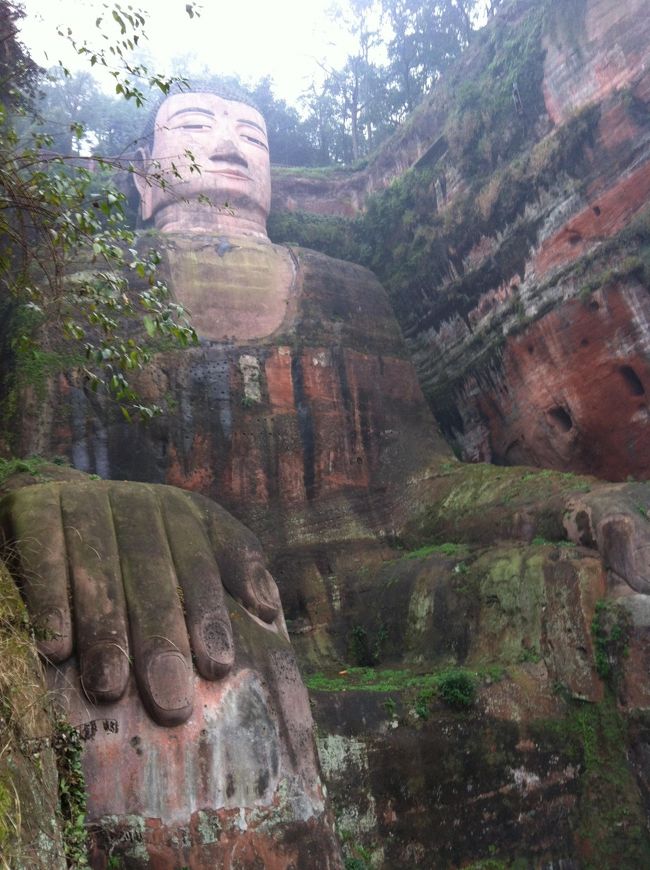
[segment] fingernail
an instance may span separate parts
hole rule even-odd
[[[200,640],[209,660],[208,671],[209,678],[215,678],[221,676],[231,668],[234,661],[234,646],[230,626],[221,619],[208,617],[203,621],[200,631]]]
[[[150,659],[147,668],[148,685],[151,697],[158,710],[167,724],[179,723],[188,718],[191,712],[193,699],[191,667],[180,652],[171,651],[157,654]]]
[[[255,569],[254,576],[254,586],[259,608],[259,615],[261,619],[268,622],[272,622],[278,614],[278,605],[275,593],[275,582],[269,572],[263,566],[259,566]]]
[[[126,652],[112,642],[104,641],[95,644],[81,655],[81,681],[84,691],[92,703],[118,701],[125,691],[129,675],[129,665]]]
[[[60,608],[53,608],[39,613],[34,621],[38,649],[43,656],[57,662],[63,661],[72,654],[72,647],[71,628],[69,620]]]

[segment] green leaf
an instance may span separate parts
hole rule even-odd
[[[156,324],[154,318],[148,315],[144,315],[143,322],[147,333],[151,338],[156,334],[157,330]]]

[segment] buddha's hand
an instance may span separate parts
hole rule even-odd
[[[596,485],[591,492],[576,494],[570,497],[564,517],[564,525],[570,539],[586,546],[597,547],[607,569],[614,574],[616,579],[625,581],[637,593],[650,594],[650,484],[638,483]]]
[[[52,664],[62,663],[76,652],[82,688],[92,703],[115,702],[125,693],[132,663],[141,698],[154,721],[163,725],[178,725],[190,717],[193,704],[193,657],[199,674],[210,681],[227,675],[234,661],[233,635],[224,589],[256,620],[274,632],[285,632],[277,586],[265,566],[261,547],[256,537],[222,508],[203,497],[166,486],[86,480],[29,486],[7,494],[0,502],[0,519],[7,561],[15,572],[33,621],[40,652]]]

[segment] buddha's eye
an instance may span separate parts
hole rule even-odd
[[[268,150],[266,143],[260,139],[248,133],[242,133],[241,136],[242,139],[264,149],[264,150]]]
[[[199,131],[206,131],[211,129],[210,125],[206,124],[182,124],[180,128],[186,130]]]

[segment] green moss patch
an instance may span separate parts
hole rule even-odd
[[[468,554],[468,549],[467,545],[450,542],[446,542],[439,544],[433,544],[427,545],[406,553],[403,558],[408,559],[418,559],[425,558],[433,554],[438,554],[451,557],[463,557]]]
[[[348,668],[338,673],[317,673],[304,677],[307,686],[310,691],[331,693],[347,692],[400,693],[402,702],[412,704],[417,715],[423,719],[428,718],[431,703],[437,699],[458,710],[471,708],[475,703],[478,686],[485,680],[500,679],[504,673],[502,667],[486,667],[475,670],[457,667],[449,667],[426,673],[420,673],[407,669]]]

